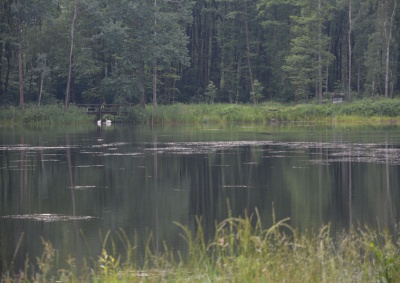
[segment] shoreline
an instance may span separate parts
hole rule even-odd
[[[335,124],[336,123],[377,124],[400,125],[400,99],[389,99],[371,100],[363,99],[352,103],[332,104],[280,104],[275,102],[256,104],[183,104],[161,105],[154,110],[150,104],[144,107],[136,106],[125,107],[124,112],[115,117],[108,117],[115,123],[155,124],[171,124],[175,123],[194,124],[254,123],[265,124],[274,124],[298,122]],[[44,106],[26,105],[24,113],[14,106],[0,108],[0,122],[2,126],[35,125],[45,126],[54,125],[73,125],[94,123],[95,117],[87,114],[85,109],[72,106],[66,112],[61,105],[48,105]]]

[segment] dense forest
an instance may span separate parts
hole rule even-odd
[[[22,110],[25,103],[44,104],[62,102],[67,109],[70,103],[109,103],[156,104],[212,102],[256,102],[270,100],[284,102],[314,99],[320,102],[334,94],[342,93],[348,101],[361,97],[393,97],[400,94],[400,17],[398,0],[118,0],[0,0],[0,105],[20,105]]]

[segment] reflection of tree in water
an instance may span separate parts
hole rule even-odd
[[[75,189],[73,172],[72,168],[71,153],[70,143],[68,133],[65,138],[66,146],[66,152],[68,169],[68,173],[70,184],[71,199],[72,211],[72,215],[75,216],[76,216],[75,194]]]
[[[189,159],[190,164],[187,164],[191,177],[190,195],[189,214],[201,217],[202,222],[206,238],[212,237],[214,233],[214,226],[213,224],[217,218],[218,212],[219,189],[213,185],[217,183],[215,179],[217,167],[210,166],[208,158],[205,158],[204,155],[196,155]]]
[[[194,155],[190,158],[186,160],[191,177],[189,213],[196,216],[201,217],[204,232],[208,238],[213,236],[215,232],[215,223],[226,219],[231,213],[233,217],[245,216],[254,213],[255,207],[251,205],[253,200],[252,193],[254,172],[256,164],[253,164],[254,157],[254,153],[249,146],[244,146],[225,150],[221,150],[205,155]]]
[[[201,216],[207,238],[214,236],[215,223],[228,217],[228,201],[233,217],[253,214],[257,207],[265,227],[270,226],[274,208],[277,221],[291,216],[291,224],[299,229],[310,228],[316,229],[330,221],[333,232],[349,227],[351,218],[354,225],[366,223],[375,224],[378,218],[381,226],[394,226],[398,217],[399,193],[397,189],[400,180],[397,159],[400,153],[390,142],[366,145],[340,143],[289,143],[273,142],[253,143],[249,142],[163,143],[165,136],[148,136],[145,142],[119,143],[130,138],[121,138],[116,130],[99,132],[94,128],[89,141],[82,141],[82,137],[63,133],[42,140],[52,141],[51,148],[42,147],[43,143],[35,140],[39,135],[24,133],[25,141],[17,134],[9,144],[39,144],[30,149],[17,147],[0,152],[0,212],[15,213],[53,213],[97,216],[92,222],[60,223],[48,224],[7,220],[7,225],[2,226],[13,236],[5,237],[6,232],[0,231],[2,239],[0,246],[1,258],[11,258],[21,232],[25,231],[24,242],[17,259],[23,263],[28,245],[32,245],[32,239],[39,240],[34,251],[41,251],[39,233],[45,233],[56,246],[60,246],[69,253],[101,252],[100,229],[104,234],[109,230],[115,231],[122,227],[130,237],[137,234],[140,246],[146,238],[148,229],[153,232],[153,236],[182,250],[186,247],[179,234],[183,231],[171,222],[178,222],[191,228],[195,227],[194,215]],[[81,236],[76,235],[81,229],[88,242],[88,250],[84,246]],[[29,248],[29,253],[33,254],[33,248]]]
[[[396,226],[397,212],[392,204],[392,199],[398,199],[398,194],[391,189],[392,180],[398,176],[397,171],[392,169],[398,167],[392,164],[389,145],[386,143],[385,148],[378,148],[374,150],[378,153],[376,160],[370,159],[366,159],[365,156],[373,155],[368,151],[360,151],[352,145],[347,146],[345,151],[342,152],[341,158],[338,159],[335,151],[328,152],[326,155],[328,161],[334,156],[334,160],[330,161],[323,175],[325,179],[332,180],[329,182],[323,181],[324,191],[329,193],[329,198],[325,198],[322,204],[325,216],[325,221],[329,221],[333,225],[338,225],[338,228],[346,228],[354,226],[359,226],[363,227],[367,224],[375,227],[380,226],[381,228],[386,227],[393,231],[396,231]],[[384,164],[382,160],[386,161]]]
[[[351,161],[347,162],[335,162],[329,166],[333,167],[332,174],[334,179],[334,183],[336,184],[335,189],[331,190],[330,199],[330,204],[329,208],[332,222],[339,222],[343,223],[343,226],[350,226],[350,216],[351,212],[349,210],[351,197],[350,192],[351,184],[350,179],[351,165]]]
[[[392,182],[390,176],[394,175],[391,169],[394,166],[389,166],[389,146],[388,137],[386,133],[385,143],[386,155],[385,173],[386,171],[386,181],[385,204],[384,206],[386,207],[385,214],[385,225],[392,228],[395,233],[393,233],[395,238],[396,243],[397,242],[398,232],[397,234],[398,229],[397,220],[396,210],[393,206],[392,199],[391,186]]]

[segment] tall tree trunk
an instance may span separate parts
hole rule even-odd
[[[318,70],[318,92],[319,104],[322,104],[323,95],[322,94],[322,61],[321,51],[320,49],[318,56],[318,65],[319,63]]]
[[[2,61],[3,63],[3,44],[4,43],[0,42],[0,103],[1,103],[3,96],[4,92],[3,85],[2,74],[3,66]]]
[[[9,82],[10,78],[11,66],[11,59],[12,55],[10,43],[8,41],[5,45],[6,56],[7,64],[7,68],[5,81],[4,86],[4,94],[7,95],[8,93]]]
[[[176,91],[176,80],[174,77],[173,82],[172,97],[172,103],[175,104],[176,93],[175,89]]]
[[[6,39],[2,37],[3,43],[2,41],[2,46],[4,46],[4,51],[7,64],[6,65],[5,78],[3,83],[2,84],[2,93],[3,97],[8,95],[8,89],[11,69],[12,51],[11,49],[10,38]],[[2,14],[3,22],[3,26],[4,30],[1,32],[6,32],[9,30],[11,21],[10,19],[11,17],[11,0],[9,0],[8,3],[4,0],[3,9],[3,16]],[[2,56],[0,59],[2,62]],[[1,65],[3,63],[1,62],[0,62]]]
[[[156,109],[157,107],[157,61],[156,54],[154,54],[153,63],[153,109]],[[156,10],[157,8],[157,0],[154,0],[154,7],[155,11],[154,18],[154,40],[156,44],[157,28],[157,14]]]
[[[361,74],[360,67],[360,63],[358,62],[357,67],[357,92],[360,93],[361,85]],[[360,60],[356,60],[358,61],[359,61]]]
[[[372,81],[371,89],[371,93],[372,99],[374,99],[375,93],[375,74]]]
[[[25,74],[30,74],[29,77],[29,83],[27,95],[29,97],[31,96],[32,90],[33,73],[33,67],[32,69],[33,64],[33,62],[29,67],[28,69],[28,64],[26,64],[26,70]]]
[[[351,42],[352,22],[352,0],[349,0],[349,7],[348,14],[349,20],[348,39],[348,94],[349,100],[351,103],[352,99],[351,85],[352,75],[352,53]]]
[[[319,104],[322,104],[322,79],[323,81],[322,74],[322,54],[321,56],[322,50],[322,41],[321,37],[322,29],[321,19],[319,19],[318,34],[318,81],[318,87],[317,85],[318,90]],[[321,0],[318,0],[318,14],[320,18],[321,10]]]
[[[18,64],[19,84],[20,103],[20,107],[21,111],[24,111],[24,87],[23,68],[23,60],[22,39],[21,24],[21,20],[19,15],[18,14],[17,21],[17,26],[18,32],[17,30],[18,36]],[[15,2],[18,4],[18,1]]]
[[[5,4],[1,4],[3,5],[0,5],[0,16],[1,20],[0,25],[0,38],[1,36],[0,45],[0,103],[1,103],[4,93],[3,85],[4,87],[4,85],[2,77],[3,65],[3,49],[4,45],[2,35],[5,31],[5,27],[7,23],[6,21],[6,17]]]
[[[245,13],[244,18],[244,22],[246,38],[246,51],[247,63],[249,71],[250,89],[252,94],[253,92],[254,94],[253,76],[251,62],[250,42],[249,37],[248,18],[248,4],[247,6],[248,0],[244,0]],[[254,103],[256,103],[256,100],[254,100]]]
[[[141,100],[141,106],[144,110],[146,102],[145,93],[145,65],[144,61],[141,61],[141,67],[140,82]]]
[[[77,0],[74,0],[74,7],[73,18],[71,24],[71,28],[70,47],[69,59],[68,78],[65,99],[65,110],[67,110],[69,106],[70,94],[70,90],[72,71],[72,61],[73,53],[74,39],[74,35],[75,23],[77,16]]]
[[[158,60],[154,59],[153,68],[153,109],[156,109],[157,107],[157,61]]]
[[[390,85],[390,98],[393,98],[394,90],[394,82],[392,78]],[[391,76],[393,79],[393,71],[391,71]]]
[[[38,100],[38,104],[40,107],[42,95],[43,91],[44,75],[42,72],[40,80],[39,99]]]
[[[385,76],[385,97],[387,98],[389,94],[389,82],[390,74],[389,70],[390,56],[390,46],[392,34],[393,21],[394,19],[397,2],[399,0],[394,0],[394,6],[392,12],[391,18],[390,19],[389,32],[387,35],[387,31],[386,27],[384,27],[385,31],[386,47],[386,57]],[[388,1],[386,1],[387,5],[386,7],[386,11],[388,11]],[[385,26],[386,24],[386,19],[385,21]]]
[[[43,90],[44,78],[45,72],[46,71],[42,70],[40,78],[39,96],[38,100],[38,104],[39,106],[41,105],[41,101]],[[44,62],[43,70],[44,68],[45,70],[47,63],[47,57],[45,57]]]
[[[213,48],[212,50],[213,38],[213,23],[214,25],[213,17],[211,14],[208,18],[209,23],[207,29],[207,53],[206,57],[207,59],[207,63],[206,80],[204,81],[205,85],[204,90],[208,85],[209,80],[210,82],[210,75],[212,72]]]

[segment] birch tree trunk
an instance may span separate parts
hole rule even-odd
[[[145,108],[146,101],[145,92],[145,65],[143,59],[140,64],[141,64],[141,71],[140,82],[141,100],[140,104],[143,109]]]
[[[23,63],[22,44],[22,37],[20,29],[18,32],[18,68],[19,80],[20,100],[20,107],[21,111],[24,111],[24,87],[23,68]],[[19,29],[19,25],[18,23],[18,27]]]
[[[153,54],[154,58],[153,59],[153,109],[156,109],[157,107],[157,61],[156,54]],[[154,10],[155,8],[154,17],[154,41],[156,45],[157,27],[157,10],[156,12],[157,6],[157,0],[154,0]]]
[[[252,68],[251,63],[250,56],[251,58],[250,45],[249,37],[248,18],[248,9],[247,0],[245,0],[244,3],[245,9],[244,22],[246,38],[246,51],[247,63],[249,71],[250,89],[252,93],[254,93],[253,78]]]
[[[394,0],[394,4],[391,17],[390,19],[389,32],[387,32],[386,26],[385,29],[386,49],[386,57],[385,76],[385,97],[387,98],[389,95],[389,83],[390,73],[389,69],[390,61],[390,46],[392,34],[393,22],[395,14],[395,12],[397,4],[397,0]],[[389,5],[386,0],[387,7],[386,5],[386,11],[388,11],[388,7]],[[386,24],[386,19],[385,22]]]
[[[156,109],[157,107],[157,64],[156,59],[154,59],[153,68],[153,109]]]
[[[74,7],[73,18],[71,24],[70,52],[69,57],[68,79],[67,83],[65,101],[65,110],[67,110],[69,106],[70,94],[70,90],[72,71],[72,61],[73,53],[74,39],[74,35],[75,23],[77,16],[77,0],[74,0]]]
[[[24,88],[23,67],[23,60],[22,39],[21,22],[21,18],[19,14],[17,16],[17,25],[18,45],[18,70],[19,84],[20,104],[20,110],[24,112]],[[18,5],[18,1],[16,1],[17,6]]]
[[[322,41],[321,37],[322,29],[321,18],[320,20],[321,14],[321,0],[318,0],[318,15],[319,17],[318,22],[319,20],[318,29],[318,77],[317,84],[318,82],[317,88],[319,100],[319,104],[322,104],[322,57],[321,53],[322,51]]]
[[[39,95],[38,104],[40,107],[41,101],[41,99],[43,91],[44,75],[44,73],[42,72],[40,80],[40,84]]]
[[[349,7],[348,14],[349,20],[348,39],[348,94],[349,100],[351,103],[352,99],[351,85],[352,75],[352,53],[351,42],[352,22],[352,0],[349,0]]]

